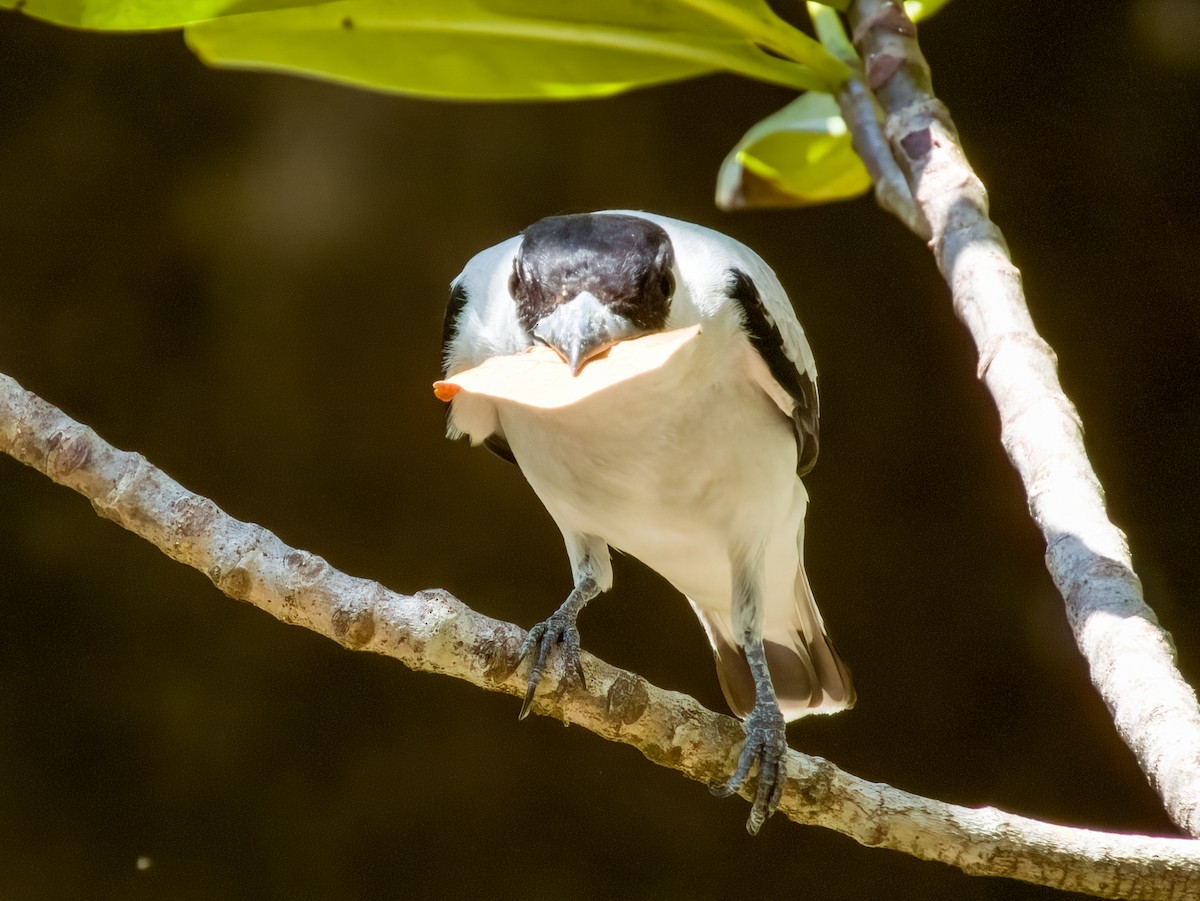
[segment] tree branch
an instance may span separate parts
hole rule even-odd
[[[233,519],[211,501],[188,491],[138,454],[115,449],[89,429],[0,374],[0,450],[89,498],[97,512],[152,543],[170,557],[204,572],[223,593],[262,608],[284,622],[309,628],[350,648],[386,654],[415,669],[451,675],[490,690],[522,695],[526,684],[517,673],[517,652],[525,633],[516,626],[478,614],[440,589],[401,596],[376,582],[345,575],[316,555],[289,547],[265,528]],[[780,809],[790,820],[835,829],[866,845],[899,850],[922,859],[946,862],[972,874],[999,875],[1108,898],[1200,899],[1200,841],[1104,833],[1043,823],[994,810],[957,807],[856,778],[825,760],[791,751],[788,757],[788,779]],[[588,687],[539,694],[534,709],[579,725],[607,739],[632,745],[652,761],[710,785],[723,781],[734,762],[743,731],[735,720],[709,711],[688,696],[660,689],[640,677],[584,654]]]
[[[978,373],[994,398],[1001,420],[1003,445],[1024,483],[1032,516],[1047,539],[1046,564],[1064,600],[1076,640],[1089,666],[1092,680],[1111,712],[1119,734],[1133,751],[1172,819],[1191,835],[1200,836],[1200,713],[1194,692],[1177,670],[1173,642],[1144,601],[1124,535],[1108,519],[1101,485],[1084,450],[1081,421],[1058,381],[1055,353],[1034,329],[1019,278],[999,229],[989,220],[986,190],[969,165],[947,108],[933,95],[929,68],[918,46],[915,27],[899,3],[888,0],[855,0],[849,9],[855,44],[865,62],[866,80],[886,113],[885,132],[931,233],[930,246],[951,289],[954,309],[971,333],[979,353]]]
[[[853,149],[865,164],[873,183],[875,198],[880,207],[896,216],[913,232],[926,240],[930,237],[929,226],[913,198],[910,187],[893,154],[883,129],[883,114],[878,102],[864,82],[861,60],[845,31],[839,13],[830,6],[820,2],[807,2],[806,6],[818,37],[824,47],[845,65],[851,74],[834,94],[851,136]]]

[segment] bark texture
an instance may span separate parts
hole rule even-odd
[[[1034,328],[1019,277],[1001,233],[989,217],[986,190],[968,162],[948,110],[933,94],[929,68],[917,44],[916,30],[899,3],[888,0],[855,0],[850,11],[854,42],[862,57],[866,82],[885,111],[885,133],[929,230],[929,245],[951,290],[954,311],[970,332],[979,352],[978,375],[985,383],[1000,413],[1002,442],[1025,487],[1031,514],[1046,539],[1046,564],[1062,596],[1076,641],[1088,664],[1092,681],[1110,710],[1119,734],[1132,750],[1174,822],[1191,835],[1200,837],[1200,712],[1195,693],[1178,672],[1173,642],[1145,602],[1124,535],[1109,519],[1101,485],[1086,454],[1080,417],[1060,385],[1055,354]]]
[[[345,575],[314,554],[289,547],[263,527],[233,519],[210,500],[190,492],[138,454],[116,449],[87,427],[0,374],[0,450],[88,498],[98,513],[154,544],[168,556],[204,572],[222,592],[261,608],[284,622],[311,629],[349,648],[389,655],[413,669],[451,675],[490,690],[523,696],[526,680],[517,671],[517,654],[525,633],[519,627],[481,615],[440,589],[403,596],[373,581]],[[1200,841],[1105,833],[1047,824],[989,808],[962,808],[854,777],[823,759],[789,751],[788,779],[779,811],[792,820],[837,830],[868,846],[883,847],[955,866],[969,873],[1004,876],[1109,898],[1200,899]],[[637,748],[652,761],[709,785],[722,783],[734,765],[743,735],[739,722],[706,709],[688,696],[662,689],[585,653],[586,691],[573,681],[538,695],[533,709]]]

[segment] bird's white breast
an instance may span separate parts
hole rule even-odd
[[[803,517],[803,489],[795,476],[796,448],[790,422],[746,372],[744,355],[720,353],[705,334],[659,370],[616,386],[573,406],[551,411],[502,402],[495,407],[499,423],[527,479],[563,531],[595,536],[651,566],[701,606],[727,607],[731,584],[730,563],[733,542],[779,543],[785,556],[796,551],[797,513]]]

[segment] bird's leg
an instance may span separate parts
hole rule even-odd
[[[747,779],[754,764],[758,763],[757,787],[751,813],[746,825],[749,834],[757,834],[763,824],[777,809],[785,783],[787,744],[784,719],[778,703],[767,667],[762,638],[747,631],[743,641],[743,649],[755,682],[756,700],[754,708],[743,723],[746,739],[739,757],[737,768],[724,785],[713,789],[713,794],[724,797],[739,791]]]
[[[586,688],[586,681],[580,659],[580,639],[576,623],[577,616],[586,604],[600,593],[600,589],[594,577],[589,574],[578,578],[574,589],[554,614],[531,628],[520,650],[520,660],[524,660],[526,656],[533,654],[533,664],[524,701],[518,719],[524,719],[529,713],[536,689],[543,674],[549,653],[556,645],[560,647],[566,676],[574,673]]]

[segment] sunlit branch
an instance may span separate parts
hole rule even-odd
[[[1089,665],[1092,681],[1111,711],[1118,732],[1133,751],[1172,819],[1190,834],[1200,836],[1200,713],[1195,694],[1177,670],[1172,641],[1144,601],[1125,538],[1107,516],[1102,487],[1086,454],[1079,415],[1058,382],[1056,354],[1034,329],[1019,277],[998,227],[989,219],[986,189],[967,161],[948,110],[932,93],[930,70],[917,44],[916,30],[899,3],[888,0],[857,0],[849,7],[854,40],[865,65],[866,82],[886,114],[885,133],[930,232],[927,236],[939,267],[951,289],[954,311],[971,332],[979,353],[978,373],[991,393],[1000,415],[1002,443],[1024,484],[1032,516],[1046,538],[1046,564],[1064,600],[1076,641]]]
[[[169,557],[202,571],[224,594],[252,603],[283,621],[308,628],[351,648],[389,655],[413,669],[448,674],[490,690],[521,696],[526,688],[515,659],[524,634],[519,627],[478,614],[441,590],[400,595],[373,581],[348,576],[311,553],[289,547],[265,528],[233,519],[210,500],[190,492],[138,454],[120,450],[6,376],[0,375],[0,450],[88,498],[97,512],[154,544]],[[954,865],[969,873],[999,875],[1111,898],[1179,899],[1200,897],[1200,841],[1103,833],[1043,823],[994,810],[956,807],[852,776],[827,761],[792,751],[788,757],[788,779],[780,809],[790,820],[835,829],[863,843]],[[585,653],[586,690],[575,682],[538,696],[534,709],[639,749],[649,759],[709,785],[721,782],[731,769],[743,732],[736,720],[707,710],[687,695],[666,691]]]

